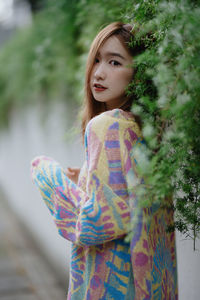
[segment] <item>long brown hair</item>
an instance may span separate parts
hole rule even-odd
[[[102,112],[107,111],[105,103],[100,102],[96,101],[92,94],[90,87],[90,78],[92,70],[94,65],[95,59],[100,48],[105,41],[111,36],[116,35],[122,44],[126,49],[132,57],[135,53],[135,49],[130,48],[129,45],[134,35],[131,31],[132,28],[131,25],[120,22],[115,22],[110,24],[100,31],[92,42],[88,56],[86,67],[85,82],[85,91],[84,89],[85,94],[83,107],[82,122],[82,135],[84,135],[85,129],[88,122],[95,116]],[[133,99],[127,97],[127,102],[120,108],[127,111],[130,111],[132,104]]]

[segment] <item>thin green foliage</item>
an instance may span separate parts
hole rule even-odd
[[[141,163],[140,172],[145,177],[148,188],[142,200],[149,199],[160,202],[168,195],[174,195],[175,224],[171,229],[177,228],[187,236],[194,240],[194,246],[200,230],[200,199],[199,195],[200,161],[200,140],[199,136],[200,128],[199,116],[200,112],[200,87],[199,83],[200,73],[200,7],[187,1],[160,1],[155,16],[143,24],[143,29],[136,35],[138,43],[143,42],[147,35],[147,51],[135,58],[135,65],[139,71],[135,81],[131,84],[131,89],[135,95],[135,101],[133,107],[133,112],[137,113],[143,121],[143,133],[147,143],[146,156],[147,163],[143,164],[139,157],[143,157],[145,153],[137,154]],[[138,196],[141,188],[143,192],[143,187],[138,187]],[[150,34],[150,42],[148,36]]]

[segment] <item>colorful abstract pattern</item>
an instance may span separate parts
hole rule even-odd
[[[103,113],[95,117],[88,123],[85,134],[85,141],[86,161],[82,167],[77,186],[72,182],[58,163],[50,158],[42,156],[35,158],[32,162],[32,178],[38,187],[43,198],[52,215],[60,234],[73,243],[71,257],[70,281],[68,295],[68,300],[107,300],[112,299],[123,300],[173,300],[178,299],[177,292],[176,256],[174,233],[166,233],[166,225],[173,223],[173,213],[155,205],[151,207],[138,209],[138,200],[134,192],[138,184],[144,184],[144,180],[137,174],[136,166],[137,162],[133,154],[132,149],[136,144],[140,145],[144,144],[140,130],[131,113],[119,109],[115,109]],[[124,242],[124,238],[127,233],[131,217],[134,221],[133,235],[131,243]]]

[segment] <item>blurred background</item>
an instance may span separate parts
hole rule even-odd
[[[70,259],[70,243],[59,236],[48,211],[30,177],[30,162],[35,156],[43,154],[55,158],[63,167],[72,166],[81,167],[84,159],[84,153],[79,131],[80,121],[77,117],[80,111],[83,95],[84,69],[88,49],[93,38],[100,28],[112,21],[121,20],[127,22],[133,20],[139,1],[127,1],[111,0],[107,1],[77,0],[72,1],[64,0],[57,1],[51,0],[0,0],[0,189],[1,201],[8,212],[8,218],[16,219],[20,226],[19,236],[23,230],[26,236],[30,239],[43,258],[51,267],[51,271],[57,279],[61,290],[67,290]],[[196,245],[197,250],[193,252],[193,245],[191,240],[177,232],[177,245],[179,288],[179,300],[198,300],[200,289],[199,285],[200,267],[199,251],[200,245],[198,238]],[[7,238],[7,233],[5,225],[0,224],[1,240]],[[1,279],[3,275],[0,268],[0,299],[1,297]],[[44,295],[38,299],[46,299]],[[148,6],[149,1],[143,1]],[[4,299],[17,299],[9,297]],[[0,259],[0,264],[4,260]]]

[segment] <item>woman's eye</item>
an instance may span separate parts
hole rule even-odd
[[[119,62],[115,60],[111,60],[110,63],[110,64],[114,66],[118,66],[122,64],[120,63]]]
[[[95,64],[98,63],[99,63],[99,59],[97,58],[95,58]]]

